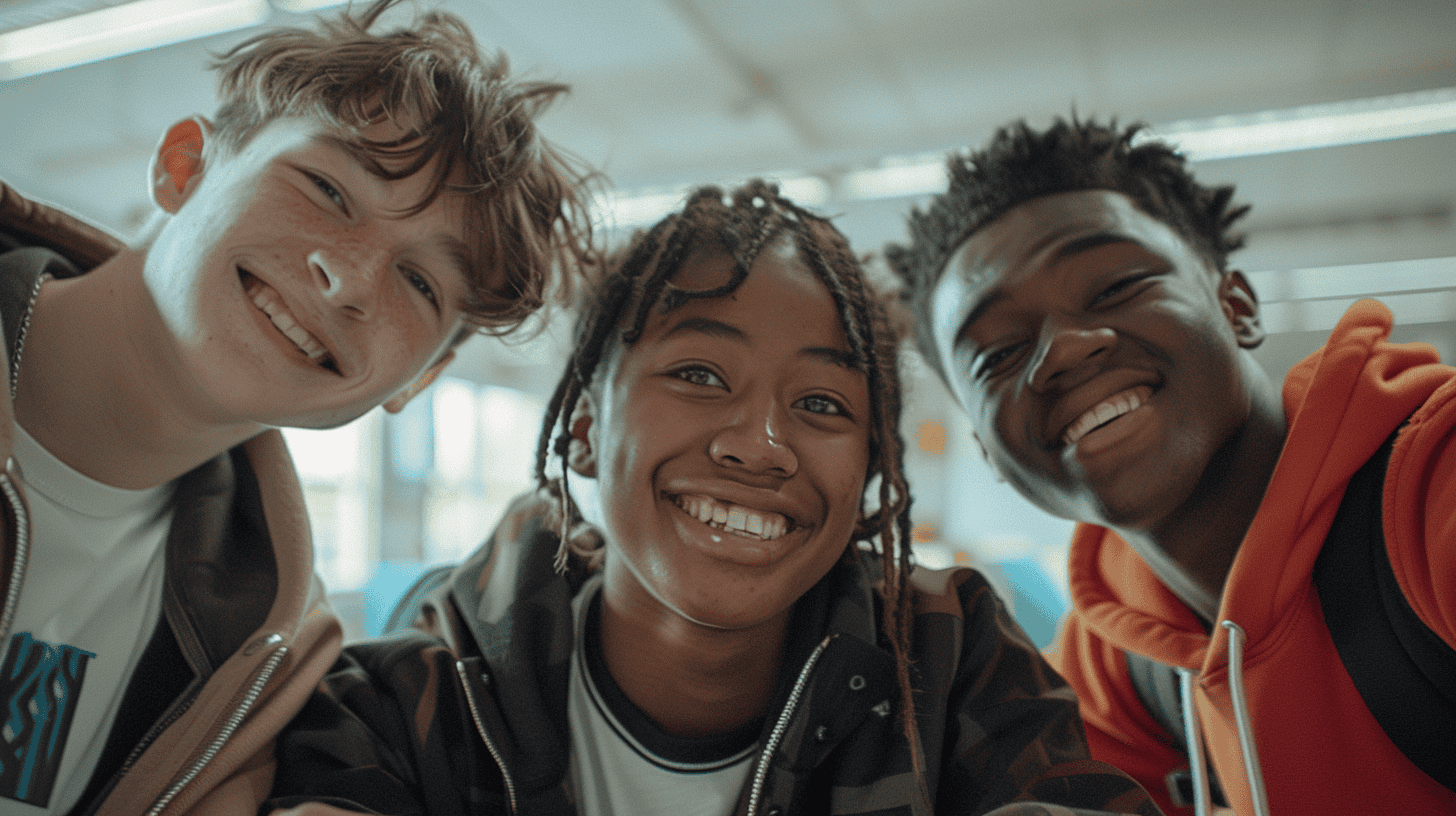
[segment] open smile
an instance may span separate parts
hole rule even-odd
[[[706,495],[694,494],[682,494],[668,497],[683,511],[711,528],[753,540],[766,541],[777,539],[798,528],[793,519],[778,513],[720,501]]]
[[[285,304],[277,291],[257,277],[240,267],[238,271],[246,294],[253,303],[268,319],[281,335],[288,339],[304,356],[317,365],[335,374],[341,373],[334,357],[319,339],[302,326]]]
[[[1144,405],[1154,393],[1153,388],[1147,385],[1139,385],[1119,392],[1101,401],[1083,413],[1062,432],[1059,442],[1064,446],[1074,445],[1085,436],[1110,424]]]

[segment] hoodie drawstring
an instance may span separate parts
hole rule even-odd
[[[1269,816],[1267,797],[1253,733],[1252,725],[1243,683],[1242,664],[1242,654],[1246,636],[1242,628],[1229,619],[1220,623],[1229,633],[1229,676],[1232,701],[1242,757],[1248,779],[1253,807],[1254,816]]]
[[[1195,812],[1196,816],[1210,816],[1211,810],[1210,786],[1204,751],[1199,719],[1195,708],[1193,692],[1196,675],[1194,671],[1179,666],[1175,667],[1180,679],[1180,694],[1182,702],[1182,715],[1192,778]]]

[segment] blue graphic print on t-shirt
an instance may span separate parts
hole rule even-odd
[[[19,633],[12,636],[0,674],[0,700],[4,700],[3,724],[0,728],[0,795],[41,807],[48,805],[80,694],[88,661],[96,654],[71,646],[50,644],[33,638],[30,633]]]

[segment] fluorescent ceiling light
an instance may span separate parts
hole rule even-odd
[[[937,156],[932,159],[913,163],[907,162],[886,163],[879,167],[846,173],[841,182],[841,193],[845,199],[858,200],[918,195],[944,191],[947,185],[946,164],[944,156]]]
[[[607,214],[609,226],[620,228],[631,228],[651,225],[678,208],[692,190],[699,186],[695,184],[666,189],[660,188],[621,194],[609,193],[597,202],[598,207]],[[782,195],[801,207],[818,207],[830,199],[830,187],[823,179],[813,176],[781,176],[771,173],[764,173],[757,176],[777,184]],[[718,183],[725,191],[741,184],[744,180]]]
[[[197,0],[137,0],[132,2],[0,34],[0,80],[14,79],[258,24],[267,18],[269,10],[266,0],[225,0],[201,5]]]
[[[271,0],[273,6],[279,10],[296,13],[304,13],[345,4],[349,0]]]
[[[1233,116],[1175,122],[1141,131],[1135,140],[1161,139],[1177,146],[1190,160],[1197,161],[1355,144],[1456,131],[1456,87],[1400,95]],[[928,195],[945,191],[947,183],[945,154],[888,157],[877,166],[844,173],[832,189],[820,176],[787,177],[778,182],[786,196],[804,206],[820,206],[830,200],[860,200]],[[690,187],[679,187],[665,193],[662,189],[610,196],[603,203],[620,227],[652,224],[677,206]]]
[[[1148,130],[1145,137],[1174,142],[1191,161],[1208,160],[1356,144],[1456,131],[1456,87],[1422,92],[1264,112],[1256,114],[1177,122]]]

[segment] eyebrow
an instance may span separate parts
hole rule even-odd
[[[467,290],[472,288],[473,278],[471,273],[473,268],[471,249],[468,244],[458,237],[447,234],[439,234],[431,241],[441,249],[448,260],[460,274]]]
[[[694,332],[711,337],[727,339],[746,344],[749,340],[747,333],[735,326],[715,319],[700,317],[691,317],[681,320],[664,333],[663,340],[684,332]],[[829,347],[809,346],[799,350],[798,355],[815,359],[825,363],[858,371],[856,364],[856,356],[851,352]]]
[[[1127,235],[1105,231],[1094,233],[1076,238],[1057,248],[1054,254],[1055,259],[1060,260],[1110,244],[1117,243],[1132,243],[1142,245],[1137,240]]]

